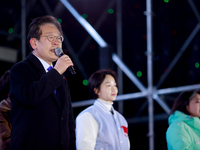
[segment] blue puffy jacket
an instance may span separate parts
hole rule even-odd
[[[197,117],[191,117],[179,111],[175,111],[175,113],[170,116],[168,120],[169,124],[169,126],[166,133],[166,138],[167,142],[168,150],[200,150],[200,119]]]

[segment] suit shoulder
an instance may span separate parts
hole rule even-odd
[[[11,70],[19,67],[23,67],[28,65],[29,64],[27,60],[27,59],[20,61],[16,63],[12,66]]]

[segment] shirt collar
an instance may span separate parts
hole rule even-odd
[[[47,68],[49,67],[49,64],[42,59],[37,56],[33,53],[32,54],[37,57],[42,64],[46,72],[48,72]],[[51,65],[53,68],[52,64]]]
[[[104,100],[98,98],[97,101],[98,101],[104,105],[105,107],[106,105],[106,107],[110,112],[113,104],[113,102],[108,102]]]

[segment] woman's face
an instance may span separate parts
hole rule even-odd
[[[97,97],[103,100],[108,101],[110,102],[115,100],[118,92],[118,89],[116,85],[115,79],[110,75],[106,75],[106,76],[104,80],[100,86],[100,87],[99,91],[98,89],[94,89],[96,94],[99,96]]]
[[[186,106],[187,111],[191,114],[191,117],[200,117],[200,94],[196,94],[196,96],[190,100],[189,105]]]

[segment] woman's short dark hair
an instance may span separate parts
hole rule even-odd
[[[175,101],[172,107],[171,111],[169,115],[173,114],[176,110],[178,110],[188,115],[190,115],[186,108],[187,105],[189,105],[190,100],[194,98],[196,95],[196,94],[200,94],[200,90],[199,89],[197,90],[193,90],[185,91],[179,94],[179,95]]]
[[[9,92],[10,88],[9,75],[10,71],[8,70],[1,76],[0,81],[0,101],[1,101],[6,98],[8,97]]]
[[[116,73],[114,71],[107,69],[103,69],[105,70],[100,70],[93,73],[90,77],[88,83],[88,87],[89,91],[92,95],[95,100],[96,98],[97,100],[98,96],[95,92],[94,89],[97,88],[95,89],[100,90],[100,86],[104,80],[106,76],[107,75],[111,75],[115,80],[117,86],[118,86],[118,82]]]
[[[30,44],[30,39],[33,38],[37,38],[35,39],[40,40],[40,35],[41,37],[42,33],[40,29],[41,25],[47,24],[49,23],[55,25],[62,36],[63,36],[63,32],[60,24],[55,17],[49,15],[45,15],[47,16],[38,17],[32,20],[32,21],[29,26],[29,31],[27,37],[27,41],[29,46],[32,52],[33,50]]]

